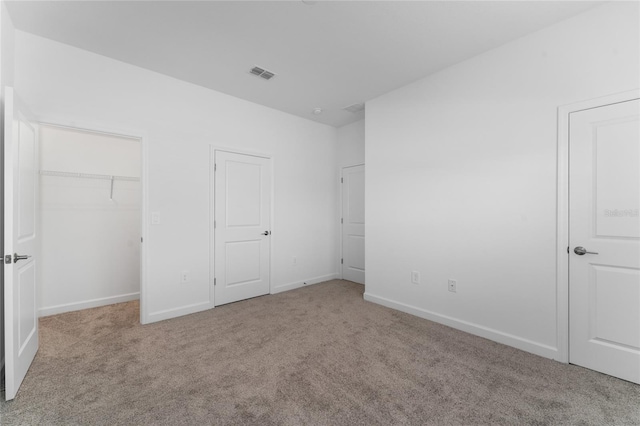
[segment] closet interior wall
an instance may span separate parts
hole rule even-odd
[[[44,316],[137,299],[140,291],[140,224],[141,192],[140,176],[141,164],[140,141],[123,137],[43,124],[40,128],[40,211],[42,243],[41,252],[40,287],[38,291],[39,316]]]

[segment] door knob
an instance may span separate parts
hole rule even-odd
[[[264,232],[260,235],[264,235],[267,236],[271,234],[271,233],[270,231],[266,231]]]
[[[19,255],[16,253],[14,253],[13,262],[15,263],[20,260],[25,260],[31,257],[31,255]]]
[[[599,254],[596,252],[591,252],[587,251],[584,247],[578,246],[574,248],[574,253],[578,255],[591,254]]]

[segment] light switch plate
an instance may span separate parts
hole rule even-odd
[[[159,225],[161,222],[160,217],[160,213],[158,212],[152,212],[151,215],[151,224],[154,225]]]

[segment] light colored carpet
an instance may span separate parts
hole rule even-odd
[[[138,324],[138,303],[132,302],[43,318],[40,323],[41,348],[14,402],[0,404],[2,425],[114,425],[118,424],[195,425],[214,424],[299,425],[393,425],[397,424],[470,425],[487,424],[640,425],[640,386],[575,366],[564,365],[362,300],[363,286],[344,281],[331,281],[276,295],[266,296],[220,307],[209,311],[145,326]]]

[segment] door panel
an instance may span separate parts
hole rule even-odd
[[[355,269],[360,271],[364,271],[365,263],[364,265],[365,260],[364,253],[365,245],[365,241],[364,236],[356,235],[348,235],[346,245],[347,251],[346,256],[348,260],[346,264],[350,268]]]
[[[364,265],[365,259],[365,186],[365,172],[364,165],[347,167],[342,170],[342,242],[343,246],[342,273],[343,279],[363,284],[365,283],[365,269]]]
[[[270,160],[266,158],[221,151],[215,151],[215,260],[214,264],[215,284],[214,302],[216,306],[266,294],[270,291],[269,279],[270,245]]]
[[[572,113],[570,117],[569,235],[570,247],[569,261],[570,327],[570,362],[640,384],[640,102],[635,100]],[[583,247],[591,253],[581,255],[574,252],[575,247]]]
[[[34,334],[37,333],[37,307],[35,306],[36,294],[36,281],[35,262],[31,261],[19,267],[17,274],[17,282],[19,306],[18,314],[15,316],[19,318],[18,325],[18,355],[24,352]]]
[[[5,286],[4,290],[5,326],[5,395],[7,400],[14,399],[38,349],[38,324],[36,300],[36,293],[39,261],[38,200],[38,145],[36,128],[25,107],[16,98],[11,87],[5,87],[4,198],[5,261],[4,266]],[[26,257],[15,262],[14,254]]]
[[[261,225],[261,165],[235,161],[225,161],[226,171],[225,170],[226,187],[226,225],[229,227],[248,227]]]
[[[226,285],[230,286],[260,281],[261,251],[262,240],[254,240],[252,241],[237,241],[227,242],[225,247],[226,253],[225,265],[226,267]]]
[[[594,304],[590,308],[590,330],[589,334],[591,338],[614,345],[619,345],[637,349],[640,348],[640,321],[628,321],[627,314],[637,312],[637,307],[640,300],[640,275],[638,270],[625,268],[595,265],[591,267],[589,293],[589,299]],[[625,322],[629,322],[628,327],[621,327]]]
[[[359,166],[354,170],[350,170],[346,172],[348,189],[348,216],[350,224],[355,224],[364,225],[365,221],[364,206],[364,166]]]
[[[18,198],[19,202],[18,207],[18,241],[23,242],[35,238],[35,227],[36,213],[35,209],[36,199],[36,188],[37,170],[33,170],[37,164],[35,143],[36,139],[35,134],[35,129],[27,122],[21,120],[18,122],[19,128],[20,141],[18,145],[19,168],[18,191]]]

